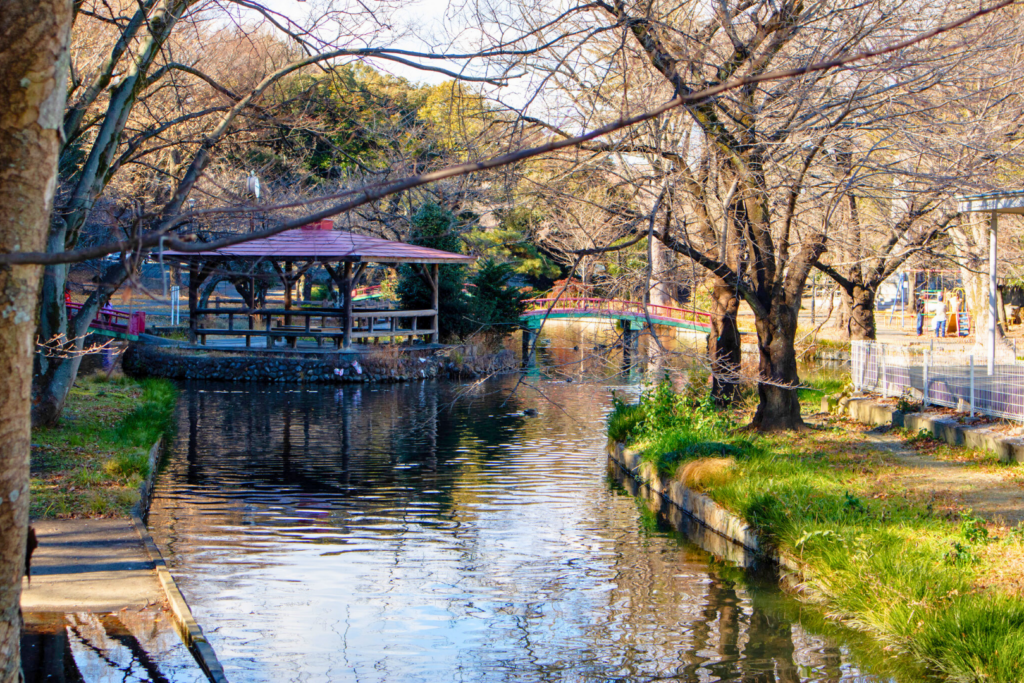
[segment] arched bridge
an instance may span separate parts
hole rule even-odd
[[[138,335],[145,333],[145,312],[141,311],[129,312],[108,308],[99,311],[89,326],[89,332],[95,334],[133,341],[138,341]],[[69,318],[78,314],[83,304],[67,301],[66,306]]]
[[[689,309],[656,305],[639,302],[611,299],[589,298],[553,297],[526,300],[527,308],[521,315],[521,319],[527,327],[538,328],[543,320],[568,319],[602,319],[638,323],[642,326],[647,324],[648,315],[652,323],[704,333],[711,332],[710,313]]]

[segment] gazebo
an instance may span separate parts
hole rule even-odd
[[[354,339],[407,338],[424,337],[435,343],[438,338],[438,277],[440,264],[470,264],[474,257],[333,229],[333,221],[328,220],[274,235],[208,251],[189,252],[167,251],[162,254],[165,259],[181,263],[189,271],[189,338],[205,345],[207,335],[244,337],[246,347],[251,347],[253,338],[265,337],[267,347],[272,348],[277,340],[284,339],[295,349],[299,339],[313,339],[320,348],[324,341],[331,341],[339,348],[349,348]],[[368,263],[395,264],[413,264],[432,291],[432,307],[424,310],[353,309],[353,292]],[[231,279],[243,282],[274,277],[284,284],[284,308],[258,308],[252,286],[243,307],[199,308],[199,288],[212,274],[230,272]],[[315,265],[322,265],[342,293],[341,307],[294,308],[292,290],[301,277]],[[200,327],[200,317],[210,315],[227,316],[227,327]],[[269,263],[276,274],[256,273],[261,263]],[[228,264],[242,265],[242,270],[228,270]],[[245,319],[245,326],[236,327],[236,317]],[[430,325],[422,328],[418,322],[426,317]]]

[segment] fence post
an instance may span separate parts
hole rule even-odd
[[[926,408],[928,404],[929,372],[930,359],[931,355],[931,349],[925,352],[924,358],[923,375],[923,407]]]
[[[975,395],[975,373],[974,356],[972,352],[969,357],[970,363],[970,411],[969,415],[972,419],[974,417]]]
[[[851,373],[855,391],[861,391],[861,382],[859,378],[863,375],[863,368],[865,360],[861,350],[860,342],[856,341],[851,341],[851,352],[852,364]],[[860,367],[858,369],[858,363]]]
[[[886,367],[885,354],[885,344],[878,344],[879,361],[881,372],[881,382],[882,396],[886,398],[888,394],[887,389]]]

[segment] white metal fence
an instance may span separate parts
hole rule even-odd
[[[851,368],[853,384],[857,390],[877,392],[885,396],[898,396],[908,394],[927,405],[941,405],[1019,421],[1024,421],[1024,363],[1017,360],[1015,349],[1005,346],[997,349],[996,361],[992,375],[987,375],[986,354],[979,346],[952,343],[908,344],[887,344],[874,341],[853,341],[851,345]]]

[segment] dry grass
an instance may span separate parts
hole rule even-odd
[[[705,491],[711,487],[726,483],[736,475],[734,470],[736,463],[735,459],[729,458],[701,458],[685,464],[678,472],[676,476],[686,487],[699,491]]]
[[[362,360],[367,367],[374,371],[399,371],[403,366],[403,358],[406,354],[401,346],[394,344],[382,344],[380,345],[375,345],[368,351],[363,354]]]

